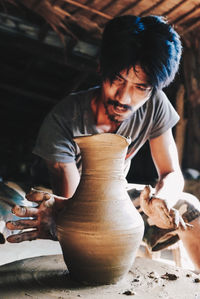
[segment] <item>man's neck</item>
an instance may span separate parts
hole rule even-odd
[[[113,133],[117,130],[120,124],[118,124],[110,120],[107,115],[106,112],[103,102],[101,98],[101,94],[99,93],[93,97],[93,98],[91,102],[91,107],[94,115],[95,121],[96,126],[99,133],[109,133],[107,132]]]

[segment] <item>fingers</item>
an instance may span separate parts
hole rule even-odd
[[[180,217],[179,212],[177,210],[173,209],[171,209],[170,213],[172,216],[172,220],[175,227],[178,228],[179,227]]]
[[[18,234],[12,235],[7,238],[8,242],[15,243],[22,242],[28,240],[34,240],[39,238],[46,239],[52,239],[51,230],[52,225],[54,225],[54,213],[53,205],[55,201],[54,197],[50,194],[33,190],[26,195],[28,200],[38,203],[38,207],[28,207],[15,205],[12,211],[16,216],[24,218],[29,218],[27,219],[22,219],[15,221],[11,221],[7,222],[6,227],[10,230],[23,230],[23,232]]]
[[[33,231],[24,232],[20,234],[12,235],[7,238],[7,241],[11,243],[19,243],[25,241],[29,241],[34,240],[38,238],[38,232],[37,230],[33,230]]]
[[[161,201],[163,202],[160,202],[162,211],[163,211],[165,215],[169,218],[170,216],[170,210],[165,201]]]
[[[146,185],[148,186],[145,186],[140,195],[140,199],[144,201],[146,201],[150,199],[151,190],[150,186]]]
[[[30,207],[20,206],[16,205],[12,210],[12,214],[13,212],[16,216],[23,217],[33,217],[37,216],[38,212],[38,209],[36,208]]]
[[[40,203],[45,200],[49,200],[51,197],[52,196],[48,193],[46,193],[42,191],[37,191],[33,190],[28,193],[26,195],[27,200],[34,202]]]
[[[48,208],[52,207],[55,201],[54,197],[52,196],[47,200],[43,201],[44,206]]]
[[[6,223],[6,227],[11,230],[22,230],[30,228],[36,228],[38,224],[38,221],[36,220],[19,220],[17,221],[9,221]]]
[[[188,229],[187,228],[186,224],[182,217],[180,215],[179,224],[180,222],[180,227],[184,230]]]
[[[170,211],[170,215],[172,218],[173,223],[175,227],[176,228],[180,228],[184,230],[186,230],[187,226],[187,222],[186,224],[185,222],[179,212],[179,211],[173,208]]]
[[[140,204],[141,208],[145,214],[146,212],[147,216],[149,213],[150,207],[149,203],[150,205],[150,201],[151,197],[150,196],[151,190],[150,186],[145,186],[140,195]]]

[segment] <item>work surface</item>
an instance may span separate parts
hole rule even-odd
[[[182,269],[163,263],[140,257],[136,258],[135,263],[125,278],[115,285],[95,286],[85,286],[70,280],[68,272],[65,265],[61,254],[37,257],[20,260],[0,266],[0,298],[5,299],[42,298],[46,299],[57,298],[61,299],[64,298],[71,299],[75,298],[100,299],[109,299],[126,298],[126,296],[131,296],[136,299],[153,299],[158,298],[173,299],[200,299],[200,276],[188,270]]]

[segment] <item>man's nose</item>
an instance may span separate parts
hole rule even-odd
[[[124,87],[121,87],[117,90],[116,95],[116,99],[120,104],[124,104],[129,105],[131,104],[132,94],[131,96],[130,91],[127,86],[122,86]]]

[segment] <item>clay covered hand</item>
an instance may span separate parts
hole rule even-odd
[[[15,215],[24,219],[13,221],[9,221],[6,225],[8,229],[13,230],[21,230],[30,229],[26,231],[7,237],[7,241],[13,243],[18,243],[23,241],[39,239],[46,239],[57,240],[56,231],[56,227],[55,220],[60,200],[56,198],[52,195],[48,193],[42,191],[38,191],[34,190],[29,192],[25,197],[30,201],[36,203],[36,207],[24,207],[16,205],[12,210]]]
[[[159,198],[152,194],[152,191],[150,186],[145,186],[144,190],[141,192],[140,197],[140,205],[144,213],[148,216],[149,216],[151,223],[161,228],[166,229],[186,229],[186,227],[190,225],[186,223],[185,223],[183,219],[179,213],[179,211],[173,208],[169,208],[166,200],[164,199]]]

